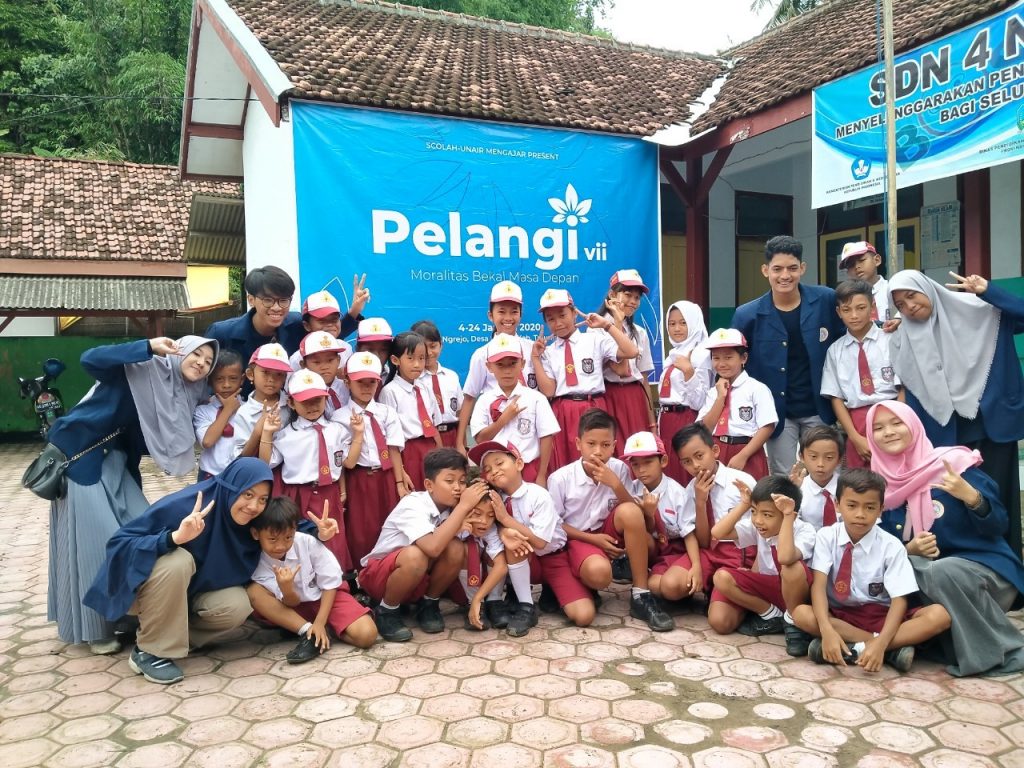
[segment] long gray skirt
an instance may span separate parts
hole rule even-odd
[[[928,602],[941,604],[947,609],[952,619],[951,629],[940,638],[948,671],[955,677],[980,674],[997,675],[1021,671],[1024,665],[1024,635],[1014,627],[1006,615],[1019,593],[1011,583],[987,567],[959,557],[950,557],[933,560],[918,556],[910,556],[922,597]]]
[[[92,485],[81,485],[69,479],[66,496],[51,503],[49,560],[48,619],[57,622],[59,638],[68,643],[90,642],[112,638],[114,628],[97,613],[83,605],[82,601],[106,557],[105,545],[114,532],[143,513],[149,505],[138,483],[126,470],[126,455],[114,449],[104,459],[100,481]]]

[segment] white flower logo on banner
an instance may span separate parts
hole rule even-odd
[[[552,218],[552,222],[558,224],[565,222],[570,227],[574,227],[578,224],[585,224],[589,221],[586,215],[590,210],[592,203],[592,199],[579,200],[578,195],[572,184],[567,184],[564,201],[557,198],[549,198],[548,202],[557,214]]]

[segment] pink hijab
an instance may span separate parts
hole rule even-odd
[[[919,533],[930,531],[935,517],[930,488],[940,480],[945,471],[943,461],[948,462],[956,473],[960,473],[982,462],[981,454],[962,446],[934,448],[927,437],[920,419],[910,407],[898,401],[884,401],[871,406],[867,416],[866,437],[872,452],[871,469],[884,477],[887,483],[884,505],[886,509],[895,509],[906,503],[908,515],[903,534],[905,542]],[[911,443],[902,454],[894,455],[883,452],[874,440],[873,427],[876,412],[882,407],[898,417],[911,431]]]

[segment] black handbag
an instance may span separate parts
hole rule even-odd
[[[53,501],[66,495],[67,486],[66,471],[70,464],[94,449],[108,442],[121,433],[120,428],[93,445],[68,459],[59,448],[48,442],[37,458],[26,468],[21,480],[22,486],[44,500]]]

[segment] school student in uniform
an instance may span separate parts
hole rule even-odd
[[[486,364],[496,383],[479,396],[470,423],[470,431],[477,443],[494,441],[515,446],[524,463],[523,475],[527,482],[534,482],[542,486],[546,485],[555,435],[561,430],[548,401],[543,395],[521,383],[524,362],[521,346],[517,338],[504,334],[497,334],[487,345]]]
[[[383,317],[371,317],[360,321],[357,328],[355,352],[369,352],[377,356],[381,363],[384,377],[390,374],[390,362],[391,346],[394,336],[390,325]]]
[[[889,353],[890,334],[880,329],[871,319],[872,296],[870,284],[862,280],[842,282],[836,289],[837,311],[848,331],[828,349],[821,384],[821,395],[831,399],[836,418],[847,436],[845,464],[849,468],[869,466],[871,456],[865,429],[866,416],[871,404],[888,400],[903,399],[900,383],[894,372]]]
[[[456,447],[459,419],[464,400],[463,392],[458,373],[440,364],[440,357],[443,347],[442,336],[436,324],[428,319],[414,323],[410,330],[424,338],[426,349],[425,366],[419,381],[433,394],[440,416],[439,421],[435,425],[441,437],[442,444],[446,447]]]
[[[312,294],[306,298],[302,306],[302,316],[303,326],[307,333],[323,332],[338,340],[340,360],[340,366],[344,364],[353,351],[351,346],[341,338],[341,310],[336,298],[329,292],[325,290]],[[298,351],[291,355],[290,360],[293,370],[297,370],[301,367],[302,353]],[[348,333],[356,326],[354,322],[347,327]],[[355,317],[362,308],[361,304],[356,313]]]
[[[232,350],[222,350],[208,378],[208,382],[213,393],[209,401],[198,406],[192,416],[196,439],[202,448],[199,458],[199,481],[220,473],[237,456],[234,435],[234,417],[244,402],[241,394],[241,385],[244,378],[244,368],[240,356]]]
[[[603,368],[605,363],[614,363],[635,357],[638,351],[636,345],[621,329],[622,313],[616,301],[608,305],[614,320],[593,313],[582,315],[576,307],[569,292],[563,289],[549,289],[541,296],[540,310],[555,340],[551,345],[547,345],[544,335],[540,335],[531,352],[539,391],[546,396],[553,398],[553,411],[562,431],[555,437],[551,469],[557,469],[578,459],[580,455],[575,438],[580,417],[587,410],[606,407]],[[605,334],[580,332],[576,322],[577,316],[584,317],[583,323],[589,328],[606,330]]]
[[[747,355],[747,342],[742,333],[732,328],[716,330],[704,345],[710,352],[712,365],[718,377],[716,383],[708,390],[704,404],[698,413],[698,417],[720,445],[720,461],[732,468],[742,470],[759,479],[768,474],[768,463],[764,447],[772,432],[778,419],[771,393],[765,385],[749,376],[745,370]]]
[[[802,498],[799,508],[799,519],[812,525],[815,530],[834,524],[840,519],[836,497],[842,451],[842,441],[837,430],[833,427],[821,425],[809,428],[801,438],[800,451],[800,464],[795,465],[790,477],[795,482],[799,482]]]
[[[326,414],[328,418],[349,399],[349,393],[338,375],[340,367],[347,358],[344,353],[348,345],[323,331],[309,333],[300,343],[297,353],[299,364],[294,370],[309,370],[321,376],[327,388]]]
[[[268,414],[275,413],[286,422],[290,417],[287,405],[287,395],[284,391],[285,381],[292,371],[285,348],[277,343],[259,346],[252,354],[245,372],[247,380],[251,386],[251,392],[239,408],[233,420],[234,428],[235,453],[239,456],[253,457],[258,455],[262,431]]]
[[[871,308],[869,314],[872,323],[881,326],[890,320],[888,282],[878,272],[882,260],[874,246],[865,241],[845,243],[838,262],[839,270],[846,270],[848,279],[866,282],[870,286],[871,292],[870,300]]]

